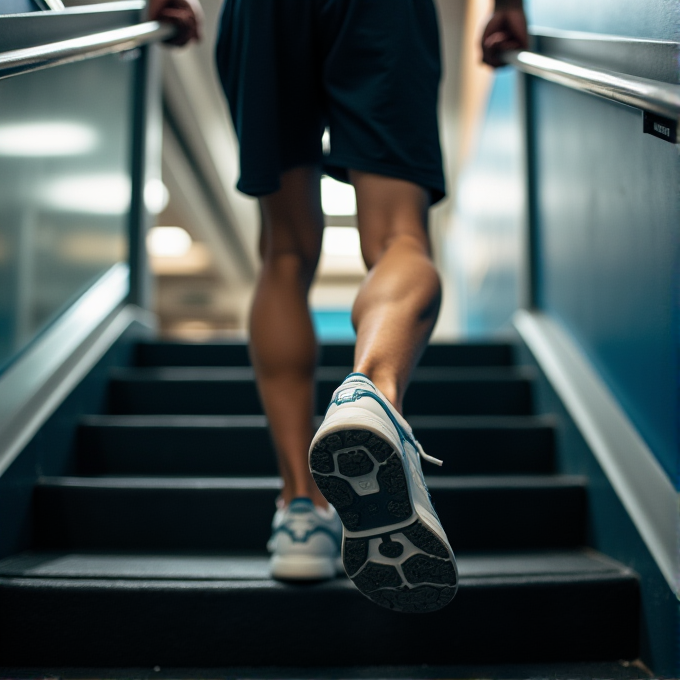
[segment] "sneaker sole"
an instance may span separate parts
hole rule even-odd
[[[456,593],[458,580],[456,565],[449,547],[415,511],[410,492],[402,455],[386,437],[372,430],[353,427],[331,431],[315,441],[310,452],[310,466],[314,479],[322,494],[336,509],[344,526],[342,556],[346,573],[361,592],[377,604],[396,611],[423,613],[440,609],[451,601]]]

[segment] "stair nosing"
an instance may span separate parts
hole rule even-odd
[[[262,427],[268,427],[266,416],[262,415],[183,415],[161,414],[93,414],[82,416],[79,422],[80,426],[89,428],[104,427],[136,428],[140,427],[155,428],[172,428],[187,427],[224,429]],[[447,429],[457,430],[480,429],[495,429],[524,430],[529,431],[555,428],[556,418],[550,415],[463,415],[440,416],[412,415],[408,419],[414,430]],[[324,416],[316,416],[320,424]]]
[[[173,366],[115,368],[110,370],[111,380],[117,382],[236,382],[254,381],[254,370],[250,367]],[[514,366],[482,367],[430,367],[416,368],[413,374],[412,382],[468,382],[472,381],[485,382],[524,382],[533,380],[537,375],[532,367]],[[349,367],[329,367],[317,368],[316,381],[336,381],[340,383]]]
[[[56,488],[121,489],[127,488],[142,489],[192,490],[209,489],[251,489],[255,490],[270,489],[279,489],[282,484],[281,478],[272,476],[226,477],[184,477],[104,475],[95,477],[75,476],[45,476],[38,479],[37,486],[41,488],[51,487]],[[587,486],[587,477],[580,475],[468,475],[425,477],[430,490],[467,490],[488,488],[495,489],[525,489],[529,490],[551,488],[583,488]]]

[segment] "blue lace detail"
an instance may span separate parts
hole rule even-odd
[[[339,536],[334,532],[326,527],[322,526],[318,526],[305,533],[303,536],[296,536],[294,532],[284,524],[283,524],[274,531],[272,535],[273,537],[279,533],[284,533],[288,535],[294,543],[306,543],[312,535],[319,533],[326,534],[332,539],[337,547],[340,548],[341,540]]]
[[[331,537],[338,548],[340,548],[341,539],[337,534],[327,527],[320,525],[313,528],[301,536],[296,536],[294,532],[284,523],[273,531],[272,537],[281,532],[288,534],[292,541],[296,543],[305,543],[313,535],[317,533],[323,533]],[[298,515],[308,513],[314,511],[314,504],[310,497],[297,497],[290,501],[288,508],[289,513]]]

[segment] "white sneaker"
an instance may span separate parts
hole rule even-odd
[[[342,527],[336,511],[332,507],[327,510],[316,507],[309,498],[297,498],[292,500],[288,506],[284,506],[279,500],[272,524],[272,535],[266,546],[272,555],[270,561],[272,578],[283,580],[321,580],[334,578],[337,573]]]
[[[321,492],[336,509],[344,526],[342,556],[346,572],[361,592],[378,604],[397,611],[428,612],[441,608],[451,601],[457,590],[457,568],[453,553],[431,502],[420,464],[420,457],[441,464],[438,460],[426,455],[413,436],[410,426],[368,378],[359,372],[348,376],[334,394],[324,420],[310,447],[310,469]]]

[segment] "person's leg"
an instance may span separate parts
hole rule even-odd
[[[308,468],[307,453],[314,432],[313,421],[315,399],[314,374],[316,363],[316,340],[308,307],[307,296],[319,258],[323,228],[323,217],[320,200],[320,169],[313,167],[291,169],[281,176],[281,187],[279,191],[261,198],[262,232],[260,244],[262,267],[253,302],[250,321],[250,352],[259,392],[275,446],[283,482],[282,498],[286,504],[296,497],[309,497],[319,506],[326,507],[327,503],[315,485]]]
[[[354,304],[353,319],[357,332],[355,371],[369,377],[350,374],[334,393],[322,425],[311,443],[310,464],[317,485],[337,511],[344,528],[342,556],[347,574],[361,592],[376,603],[393,610],[422,613],[437,610],[450,602],[456,594],[458,579],[454,554],[431,502],[421,467],[421,457],[436,462],[424,452],[400,411],[409,377],[432,331],[440,302],[440,281],[430,257],[425,221],[430,197],[417,184],[353,171],[350,176],[356,188],[362,248],[369,272]]]
[[[427,227],[427,214],[430,198],[426,190],[410,182],[352,170],[350,177],[356,191],[359,227],[363,257],[369,270],[354,304],[352,318],[357,334],[354,370],[368,376],[398,410],[402,412],[403,397],[412,372],[428,341],[437,318],[441,297],[440,279],[431,258]]]

